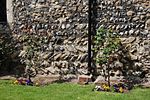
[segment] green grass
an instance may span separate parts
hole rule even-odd
[[[128,93],[123,94],[119,93],[98,92],[95,92],[91,91],[94,86],[92,85],[81,86],[76,84],[62,83],[64,84],[50,84],[52,85],[42,87],[26,86],[13,85],[12,82],[8,81],[0,81],[0,100],[150,100],[150,89],[143,89],[137,88],[133,90]]]

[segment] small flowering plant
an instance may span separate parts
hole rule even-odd
[[[32,86],[33,84],[33,83],[30,79],[26,79],[20,78],[22,79],[16,79],[14,82],[14,84],[21,85],[28,85]]]
[[[32,80],[31,82],[31,79],[22,78],[18,79],[17,79],[12,83],[16,85],[21,85],[34,86],[39,86],[42,85],[38,82],[35,82],[35,84]]]
[[[110,91],[111,90],[108,84],[104,83],[100,84],[102,85],[96,85],[94,89],[94,90],[99,91]]]
[[[113,85],[109,86],[109,85],[105,83],[101,83],[103,84],[97,85],[95,86],[94,90],[97,91],[103,91],[110,92],[111,91],[120,93],[124,93],[128,91],[127,85],[123,83],[117,83]]]
[[[123,93],[127,91],[127,86],[126,85],[122,83],[117,83],[119,84],[114,84],[113,87],[114,88],[114,92],[118,92]]]

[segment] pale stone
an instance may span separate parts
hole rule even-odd
[[[127,14],[127,16],[134,16],[132,15],[136,12],[132,11],[128,11]]]
[[[145,29],[149,30],[150,32],[150,19],[148,19],[145,23]]]

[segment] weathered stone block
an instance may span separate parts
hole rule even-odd
[[[92,82],[91,76],[81,75],[82,76],[78,76],[78,84],[82,85],[89,84],[87,83]]]

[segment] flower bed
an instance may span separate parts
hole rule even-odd
[[[39,83],[35,83],[33,82],[29,79],[23,78],[19,78],[21,79],[16,79],[13,83],[17,85],[22,85],[35,86],[39,86]]]
[[[97,84],[93,90],[95,91],[99,91],[112,92],[125,93],[129,91],[128,86],[127,84],[120,82],[121,83],[116,83],[110,86],[106,83],[102,83],[98,85]]]

